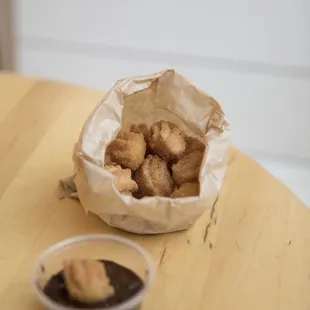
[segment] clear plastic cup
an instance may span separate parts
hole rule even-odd
[[[35,293],[40,302],[48,309],[53,310],[68,310],[81,309],[62,305],[49,298],[43,291],[43,289],[50,277],[63,269],[63,261],[67,259],[101,259],[113,261],[135,272],[144,281],[144,287],[135,295],[122,303],[115,306],[94,309],[96,310],[129,310],[140,309],[140,306],[154,279],[155,275],[155,266],[152,260],[145,250],[137,244],[129,240],[120,237],[109,235],[101,235],[87,235],[77,236],[60,242],[47,249],[36,261],[33,273],[32,280]]]

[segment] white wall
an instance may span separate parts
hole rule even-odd
[[[119,78],[130,75],[145,74],[167,68],[175,68],[219,100],[223,106],[231,123],[234,136],[234,143],[243,150],[259,153],[310,159],[310,20],[308,16],[310,12],[310,0],[201,0],[186,1],[182,0],[158,0],[154,2],[139,0],[15,0],[16,16],[19,46],[18,53],[18,68],[22,73],[61,80],[106,90]]]

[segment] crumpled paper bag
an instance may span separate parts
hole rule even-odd
[[[94,110],[85,123],[75,147],[73,156],[76,172],[74,179],[78,196],[86,212],[90,211],[96,214],[109,225],[131,232],[142,234],[150,234],[165,233],[187,229],[192,226],[203,213],[211,208],[219,193],[225,176],[228,149],[230,145],[230,136],[229,125],[219,104],[211,97],[199,89],[173,70],[166,70],[155,74],[119,80]],[[188,135],[198,138],[205,143],[206,147],[199,178],[201,188],[199,197],[189,197],[178,199],[172,199],[164,197],[146,197],[140,200],[119,193],[114,184],[113,176],[103,169],[106,147],[117,135],[121,129],[128,130],[132,124],[144,123],[149,126],[160,120],[168,120],[174,122]],[[72,178],[62,182],[62,190],[69,189],[68,195],[76,197],[72,190]]]

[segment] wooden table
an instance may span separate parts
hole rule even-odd
[[[255,310],[297,310],[310,309],[310,211],[283,185],[256,163],[236,149],[232,149],[227,178],[220,196],[213,212],[205,215],[189,231],[157,236],[135,236],[109,227],[94,215],[87,216],[77,201],[68,199],[57,200],[57,189],[58,179],[71,175],[73,167],[71,159],[73,145],[87,116],[102,97],[102,92],[51,82],[21,77],[16,75],[0,74],[0,280],[0,309],[38,310],[42,309],[32,294],[29,282],[30,270],[34,260],[39,253],[54,243],[77,234],[92,233],[106,233],[122,235],[139,243],[151,253],[158,266],[158,274],[156,282],[142,309],[153,310],[175,309],[180,310]]]

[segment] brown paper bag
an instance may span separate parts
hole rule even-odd
[[[77,189],[78,196],[86,212],[90,211],[96,214],[109,225],[128,231],[141,234],[149,234],[164,233],[187,229],[207,210],[211,208],[220,191],[226,171],[226,159],[230,142],[230,134],[229,127],[222,109],[216,101],[189,82],[173,70],[168,70],[147,76],[122,79],[118,81],[97,106],[84,125],[73,154],[76,170],[75,182]],[[131,124],[145,123],[149,126],[160,120],[168,120],[173,122],[189,135],[198,138],[206,144],[206,148],[199,177],[201,190],[199,197],[190,197],[178,199],[172,199],[164,197],[146,197],[140,200],[119,193],[114,184],[113,177],[103,169],[106,147],[116,136],[121,129],[128,130]]]

